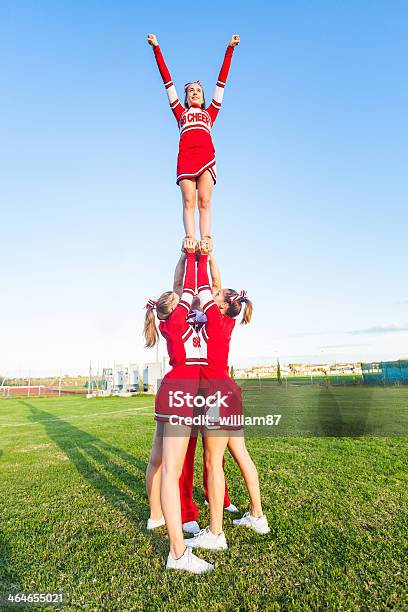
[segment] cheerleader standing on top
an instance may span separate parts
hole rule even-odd
[[[196,192],[198,196],[199,222],[201,239],[211,239],[211,200],[213,186],[216,182],[216,166],[215,151],[211,135],[211,130],[222,104],[223,94],[229,70],[234,49],[240,41],[239,35],[233,35],[226,51],[211,104],[206,108],[204,93],[200,81],[188,82],[184,88],[185,93],[184,106],[180,103],[169,71],[166,65],[155,34],[148,34],[148,42],[153,48],[159,70],[163,80],[169,100],[170,107],[177,121],[180,131],[180,140],[177,164],[177,184],[181,187],[183,206],[183,220],[186,236],[195,238],[195,222],[194,217],[196,202]]]

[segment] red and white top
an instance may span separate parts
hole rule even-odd
[[[194,105],[186,109],[180,102],[175,87],[159,46],[153,47],[158,67],[166,89],[171,109],[177,121],[180,131],[180,141],[177,168],[177,183],[184,178],[196,178],[208,169],[216,182],[216,170],[215,151],[211,136],[211,130],[221,107],[224,90],[230,67],[234,47],[228,45],[220,72],[211,104],[205,109]]]
[[[208,262],[208,255],[200,255],[197,274],[197,287],[201,305],[204,313],[207,317],[207,321],[202,327],[199,335],[207,346],[207,355],[208,367],[201,370],[214,378],[228,376],[228,361],[231,337],[235,324],[235,319],[222,314],[214,301],[209,281],[207,266]]]
[[[202,341],[192,325],[187,322],[187,317],[190,311],[193,298],[195,294],[196,278],[196,264],[195,253],[188,253],[186,259],[186,269],[182,295],[177,306],[168,318],[164,321],[160,321],[159,328],[162,335],[166,340],[170,366],[174,369],[183,366],[194,366],[207,365],[206,352],[206,345]]]

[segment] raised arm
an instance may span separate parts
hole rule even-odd
[[[185,269],[186,257],[186,253],[182,252],[176,266],[174,274],[173,291],[181,297],[183,290],[183,280]]]
[[[209,255],[209,260],[210,272],[212,284],[212,294],[214,295],[222,288],[220,271],[218,265],[212,252]]]
[[[163,80],[164,85],[168,96],[170,107],[178,123],[182,114],[184,109],[180,102],[174,85],[171,76],[164,59],[159,45],[156,36],[152,34],[148,34],[148,42],[153,48],[154,53],[159,71]]]
[[[207,109],[213,123],[214,123],[222,104],[225,85],[226,83],[231,63],[234,47],[239,44],[240,40],[239,35],[233,35],[225,53],[224,59],[215,89],[213,98],[211,103]]]
[[[183,290],[178,304],[171,316],[173,320],[179,321],[180,323],[184,323],[188,314],[190,311],[192,302],[195,294],[196,284],[196,268],[195,245],[195,241],[191,239],[187,239],[184,244],[187,244],[186,251],[186,258],[185,273],[183,285]]]
[[[213,299],[213,295],[209,284],[208,271],[208,255],[200,252],[197,273],[197,288],[201,306],[203,311],[207,316],[207,320],[209,325],[213,322],[221,320],[221,314]]]

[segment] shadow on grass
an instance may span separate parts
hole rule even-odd
[[[11,548],[2,530],[0,530],[0,594],[4,595],[6,592],[21,591],[22,589],[22,584],[19,576],[14,566],[12,558]],[[4,602],[0,602],[0,609],[11,609],[6,606]]]
[[[19,402],[31,411],[30,420],[38,422],[42,424],[47,434],[68,458],[83,478],[119,512],[133,523],[143,532],[151,538],[153,544],[159,553],[164,555],[167,548],[167,539],[161,535],[154,532],[147,532],[145,526],[149,514],[145,483],[146,462],[135,457],[124,450],[109,444],[82,430],[54,415],[38,408],[26,401]]]
[[[370,435],[372,429],[367,422],[371,404],[371,391],[364,389],[364,397],[360,392],[360,397],[357,396],[353,404],[340,406],[330,386],[323,386],[319,392],[318,405],[318,417],[322,435],[334,437],[349,437]]]

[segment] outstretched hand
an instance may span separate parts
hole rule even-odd
[[[233,47],[237,46],[240,42],[240,37],[238,34],[234,34],[232,37],[230,42],[229,45]]]
[[[184,240],[183,245],[183,249],[185,253],[195,253],[197,242],[194,238],[188,237],[187,236]]]
[[[150,45],[154,47],[158,45],[157,37],[153,34],[148,34],[147,40]]]

